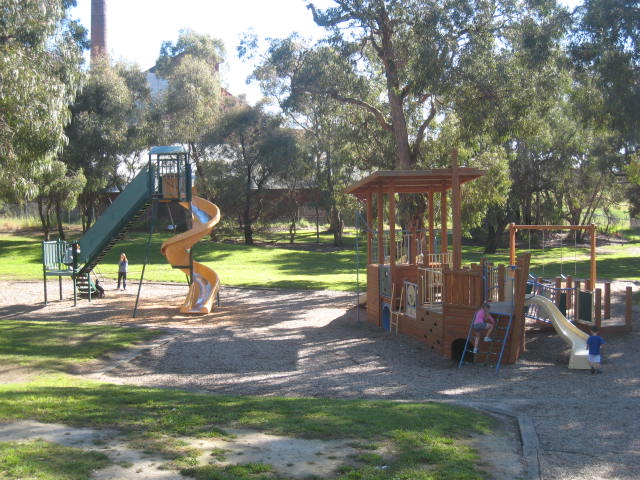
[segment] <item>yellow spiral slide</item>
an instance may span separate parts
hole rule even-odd
[[[165,241],[161,247],[161,252],[172,266],[181,270],[187,275],[191,275],[190,264],[190,252],[193,245],[197,243],[200,239],[211,232],[220,219],[220,211],[216,205],[202,198],[193,196],[190,206],[188,202],[179,202],[186,210],[191,207],[192,219],[192,228]],[[220,287],[220,281],[216,272],[203,264],[193,261],[193,276],[187,297],[180,310],[181,313],[196,313],[205,314],[210,312]]]

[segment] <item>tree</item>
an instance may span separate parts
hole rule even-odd
[[[85,87],[72,106],[72,120],[66,130],[69,138],[69,143],[61,158],[73,171],[82,169],[88,181],[80,196],[79,202],[82,212],[83,231],[93,223],[94,215],[99,199],[107,187],[115,187],[120,184],[117,171],[120,161],[120,156],[130,154],[136,150],[138,142],[135,137],[143,132],[137,125],[145,105],[139,101],[146,98],[146,79],[136,68],[123,65],[111,66],[105,59],[94,61]],[[137,84],[136,88],[129,88],[133,84]]]
[[[413,169],[423,153],[425,135],[436,116],[466,102],[475,103],[476,110],[491,106],[489,101],[482,103],[475,94],[490,87],[492,91],[501,92],[496,86],[479,84],[485,78],[494,82],[502,79],[496,76],[474,77],[470,67],[479,58],[501,62],[502,52],[524,45],[540,63],[545,61],[544,50],[561,31],[562,22],[555,19],[558,13],[553,2],[531,3],[529,8],[512,0],[493,2],[477,2],[465,0],[432,1],[414,0],[400,2],[395,0],[334,0],[335,7],[319,10],[309,4],[317,24],[327,29],[330,35],[325,42],[312,48],[299,49],[295,38],[274,41],[269,51],[270,62],[279,78],[287,78],[291,97],[304,92],[314,95],[319,103],[331,99],[362,109],[370,114],[393,138],[395,168]],[[467,92],[472,95],[467,98],[458,98]],[[464,90],[468,84],[474,88]]]
[[[268,57],[253,73],[253,78],[257,79],[265,95],[277,101],[280,108],[286,116],[289,124],[304,131],[305,144],[315,159],[314,185],[321,192],[319,205],[328,213],[329,229],[334,238],[334,245],[341,246],[344,223],[342,210],[349,200],[342,192],[357,176],[361,171],[369,171],[375,167],[392,168],[393,147],[389,133],[380,128],[376,120],[366,112],[331,98],[326,98],[321,101],[313,94],[302,89],[293,89],[290,82],[295,79],[286,72],[297,71],[304,62],[308,52],[296,35],[280,43],[275,41]],[[328,69],[329,59],[340,61],[328,48],[318,54],[325,57],[323,63]],[[369,88],[363,83],[361,88]]]
[[[246,244],[253,244],[253,225],[261,216],[264,205],[261,197],[270,182],[282,178],[288,163],[298,155],[295,135],[289,130],[281,128],[281,118],[266,114],[260,107],[252,107],[244,106],[228,112],[221,120],[217,127],[207,138],[206,144],[210,146],[221,146],[216,152],[217,160],[221,162],[228,162],[230,176],[225,179],[226,193],[222,193],[221,199],[225,204],[225,210],[234,213],[243,232]]]
[[[160,97],[158,107],[160,111],[159,116],[163,127],[162,138],[165,142],[188,143],[190,158],[194,162],[198,175],[203,175],[202,162],[207,155],[206,148],[202,143],[204,136],[213,129],[219,118],[222,102],[222,93],[219,75],[219,65],[224,59],[224,48],[222,42],[205,35],[200,35],[188,30],[182,31],[175,45],[170,42],[163,43],[156,67],[156,73],[167,82],[167,87]]]
[[[86,180],[82,172],[71,173],[67,171],[67,166],[61,161],[55,160],[46,164],[36,165],[32,180],[38,187],[36,198],[43,233],[45,242],[49,240],[53,222],[52,215],[54,216],[58,233],[60,239],[65,240],[65,233],[63,228],[62,215],[63,208],[69,210],[75,208],[78,196],[84,187]]]
[[[640,139],[640,17],[637,2],[622,0],[588,0],[576,10],[577,20],[575,24],[572,46],[573,58],[588,82],[593,79],[604,97],[603,109],[599,112],[599,120],[609,122],[622,136],[633,153]]]
[[[0,23],[0,166],[3,172],[0,182],[0,195],[9,195],[34,191],[28,180],[29,166],[35,162],[48,162],[66,142],[64,128],[70,118],[69,106],[73,101],[81,82],[82,49],[87,47],[86,32],[79,24],[69,19],[68,11],[76,2],[71,0],[42,0],[23,2],[12,0],[0,0],[0,9],[2,16]]]

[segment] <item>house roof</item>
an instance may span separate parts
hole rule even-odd
[[[448,168],[443,169],[378,171],[347,188],[344,192],[363,198],[369,194],[379,192],[381,185],[383,193],[412,193],[443,192],[452,188],[454,175],[454,169]],[[455,173],[459,179],[459,183],[463,184],[485,175],[486,171],[475,168],[465,167],[455,168]]]

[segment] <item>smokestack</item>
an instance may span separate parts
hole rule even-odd
[[[91,7],[91,60],[95,59],[99,57],[108,57],[107,40],[106,11],[107,5],[107,0],[92,0]]]

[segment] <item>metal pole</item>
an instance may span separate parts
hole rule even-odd
[[[152,237],[155,227],[158,209],[158,200],[153,200],[152,207],[152,219],[145,253],[145,257],[141,274],[139,281],[138,289],[133,313],[131,318],[136,318],[137,311],[138,307],[141,288],[146,267],[148,262],[151,242]]]

